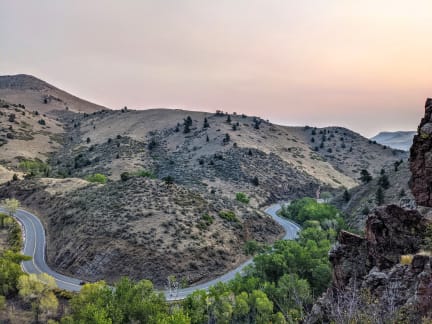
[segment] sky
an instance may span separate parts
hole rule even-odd
[[[425,98],[432,95],[432,1],[366,0],[312,0],[302,1],[294,0],[73,0],[68,1],[48,0],[0,0],[0,74],[31,74],[82,98],[113,108],[129,107],[135,109],[160,107],[210,111],[221,110],[259,116],[275,123],[290,125],[345,126],[370,137],[383,130],[415,130],[423,113]]]

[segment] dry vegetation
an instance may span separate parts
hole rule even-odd
[[[90,280],[103,278],[113,280],[124,274],[136,278],[149,278],[160,286],[168,275],[175,274],[190,283],[208,279],[234,267],[246,258],[243,249],[245,241],[271,242],[281,234],[281,229],[260,211],[261,207],[276,201],[314,195],[319,186],[323,191],[338,192],[342,187],[351,188],[358,184],[358,172],[367,168],[374,176],[382,168],[404,157],[403,153],[373,143],[351,131],[335,127],[323,129],[278,126],[254,117],[236,114],[212,113],[162,109],[139,111],[125,109],[114,111],[83,101],[33,77],[23,75],[0,78],[0,141],[1,149],[0,180],[9,182],[0,188],[0,197],[15,196],[28,208],[33,210],[43,219],[48,235],[48,262],[56,270]],[[37,179],[10,181],[15,172],[20,179],[26,171],[18,164],[24,160],[35,161],[41,168],[34,175]],[[91,184],[84,179],[97,173],[108,176],[106,185]],[[250,197],[249,205],[236,201],[236,195],[239,191]],[[234,212],[236,221],[221,217],[221,211]],[[321,149],[320,142],[325,132],[326,139]],[[189,123],[185,133],[185,119]]]
[[[124,274],[135,278],[149,278],[159,285],[163,284],[168,275],[174,274],[179,278],[185,278],[190,284],[213,277],[234,267],[246,258],[243,252],[244,243],[249,240],[269,243],[282,234],[280,227],[262,213],[242,203],[210,194],[201,195],[174,184],[170,185],[160,181],[141,177],[119,182],[113,182],[106,185],[94,185],[76,179],[75,190],[70,190],[71,179],[51,181],[42,180],[26,181],[24,190],[19,182],[15,182],[0,191],[1,196],[13,195],[41,216],[48,229],[48,262],[58,270],[90,280],[102,279],[113,280]],[[221,211],[233,211],[238,221],[229,221],[220,216]],[[62,187],[70,189],[66,194]]]

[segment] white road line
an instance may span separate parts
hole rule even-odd
[[[38,266],[35,261],[38,241],[37,236],[37,225],[40,226],[42,233],[42,260],[47,269],[52,273],[55,280],[66,285],[66,290],[71,290],[68,286],[77,287],[78,291],[82,286],[72,282],[72,280],[76,281],[80,279],[70,278],[70,283],[67,276],[58,273],[49,268],[45,261],[46,244],[45,229],[40,219],[36,216],[24,210],[19,209],[20,215],[16,213],[14,216],[23,227],[23,237],[24,243],[23,250],[23,254],[29,243],[28,229],[25,221],[30,222],[34,232],[34,241],[33,254],[31,262],[38,273],[45,273]],[[253,263],[253,259],[249,259],[238,267],[217,278],[210,280],[206,283],[201,284],[178,290],[176,296],[169,296],[169,291],[163,291],[167,300],[176,300],[183,299],[196,290],[206,290],[211,286],[219,282],[226,282],[233,279],[237,273],[241,274],[246,266]],[[265,210],[265,213],[273,218],[285,231],[284,239],[295,239],[300,228],[300,226],[289,220],[277,216],[276,212],[281,208],[281,204],[273,204]],[[21,265],[24,271],[28,273],[32,273],[25,266],[25,260]],[[66,278],[64,280],[59,278]],[[0,210],[3,210],[0,206]]]

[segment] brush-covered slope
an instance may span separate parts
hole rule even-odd
[[[148,278],[160,287],[165,283],[168,276],[173,275],[189,284],[212,278],[227,271],[247,259],[243,249],[246,241],[253,240],[263,243],[271,243],[282,234],[281,228],[268,216],[256,209],[238,201],[221,197],[215,194],[194,192],[176,184],[167,184],[161,181],[141,177],[124,181],[112,182],[105,185],[96,185],[80,179],[44,179],[17,181],[0,189],[0,196],[15,196],[28,208],[40,215],[47,229],[47,261],[54,268],[61,272],[89,280],[104,279],[112,282],[124,275],[137,279]],[[232,212],[233,218],[226,217],[224,213]]]
[[[53,86],[33,76],[24,74],[10,75],[0,76],[0,98],[10,102],[23,105],[29,109],[38,111],[41,113],[46,113],[54,111],[62,111],[67,110],[77,112],[89,113],[107,108],[79,98]]]
[[[286,199],[309,185],[317,189],[319,185],[330,188],[353,187],[357,185],[360,171],[367,168],[372,174],[376,174],[383,168],[406,156],[404,152],[388,149],[346,129],[335,127],[320,129],[281,126],[272,124],[255,117],[162,109],[141,111],[106,111],[83,116],[76,116],[66,122],[71,134],[67,140],[66,148],[52,159],[57,172],[78,176],[100,171],[114,180],[119,179],[121,173],[143,168],[151,169],[159,178],[171,176],[176,182],[195,187],[205,186],[231,193],[242,189],[252,193],[251,179],[256,178],[268,192],[259,192],[263,202],[269,199]],[[184,132],[184,120],[190,118],[189,131]]]
[[[411,175],[408,162],[404,161],[402,164],[397,163],[391,168],[384,169],[385,173],[374,177],[370,182],[355,187],[347,192],[350,194],[342,193],[330,202],[346,214],[348,223],[354,228],[360,230],[364,229],[367,217],[371,210],[381,205],[386,205],[393,204],[405,206],[413,206],[413,197],[408,185]],[[380,189],[383,197],[379,197],[379,191]],[[387,182],[382,179],[387,179]]]
[[[357,185],[360,170],[368,169],[374,176],[384,167],[397,161],[406,153],[386,148],[346,129],[334,127],[321,129],[273,125],[257,117],[235,114],[197,112],[163,109],[138,111],[126,109],[120,111],[99,110],[93,105],[84,113],[73,112],[81,109],[69,106],[73,98],[61,96],[54,87],[28,76],[3,77],[0,88],[15,92],[15,96],[7,96],[10,106],[3,108],[2,122],[7,130],[11,125],[15,133],[2,148],[0,168],[11,181],[0,188],[0,198],[15,196],[44,220],[48,238],[48,262],[57,270],[86,279],[114,279],[121,275],[152,279],[160,286],[170,273],[185,278],[191,283],[210,278],[233,268],[246,257],[243,248],[247,241],[273,242],[281,233],[279,226],[261,212],[262,207],[274,202],[315,195],[317,189],[334,192]],[[92,185],[84,179],[99,172],[109,178],[106,184]],[[25,172],[29,179],[12,181],[12,173]],[[244,193],[250,198],[247,204],[236,200],[237,193]],[[54,115],[51,110],[44,115],[42,108],[59,109]],[[61,100],[45,97],[46,92]],[[16,114],[13,122],[8,122],[12,113]]]
[[[46,161],[53,153],[61,148],[63,143],[64,130],[61,122],[51,116],[43,115],[38,112],[29,110],[24,106],[20,104],[14,104],[0,99],[0,183],[4,183],[12,179],[14,173],[20,175],[20,163],[26,160],[41,161]]]

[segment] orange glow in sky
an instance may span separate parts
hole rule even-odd
[[[134,108],[166,107],[213,111],[217,109],[254,115],[287,125],[347,126],[369,137],[382,130],[415,130],[422,113],[425,98],[432,95],[432,1],[365,0],[361,1],[227,0],[147,0],[37,1],[0,1],[0,74],[32,74],[72,93],[112,108],[127,107]]]

